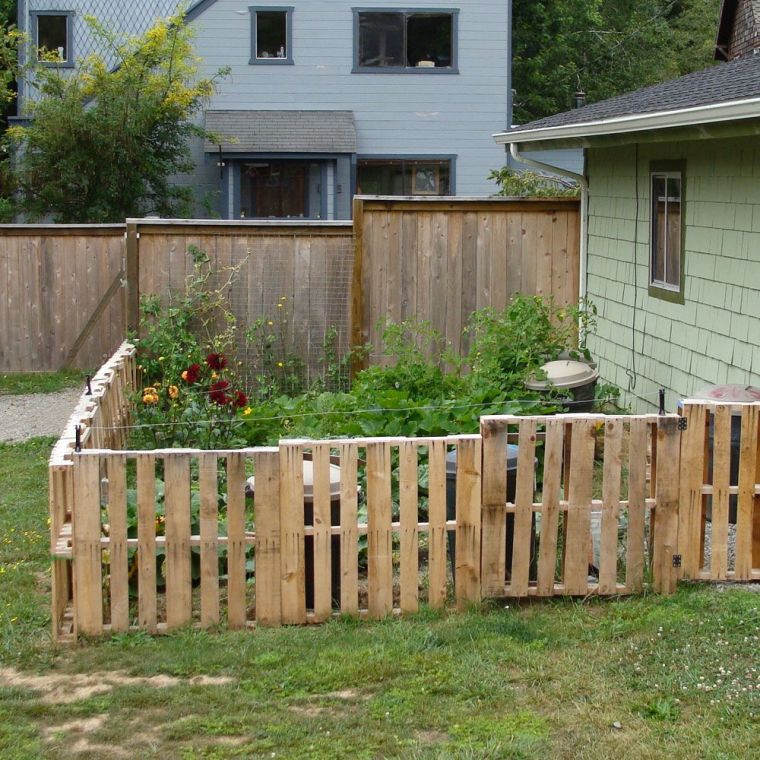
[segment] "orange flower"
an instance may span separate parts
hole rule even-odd
[[[174,385],[170,385],[168,389],[168,394],[171,399],[177,399],[179,395],[179,391],[178,387]]]

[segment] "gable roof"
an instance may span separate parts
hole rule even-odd
[[[209,7],[214,4],[217,0],[198,0],[194,3],[188,9],[185,14],[185,21],[192,21],[204,12]]]
[[[205,127],[207,131],[220,136],[221,144],[205,141],[205,152],[216,152],[221,145],[222,152],[242,154],[267,153],[356,153],[356,131],[353,112],[349,111],[255,110],[210,110],[205,112]]]
[[[589,136],[622,133],[760,117],[760,55],[749,55],[671,80],[612,98],[531,122],[495,136],[498,143],[571,140]]]

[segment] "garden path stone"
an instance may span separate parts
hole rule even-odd
[[[40,436],[60,436],[69,418],[72,414],[82,393],[82,389],[78,387],[45,394],[0,395],[0,441],[6,442],[13,441],[17,442]]]

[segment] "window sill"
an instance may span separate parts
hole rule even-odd
[[[673,290],[655,285],[649,284],[648,293],[650,297],[676,304],[684,304],[685,301],[683,289],[677,290]]]
[[[286,58],[251,58],[249,61],[249,65],[294,65],[294,61],[292,57]]]
[[[459,74],[459,69],[455,67],[381,67],[353,66],[351,73],[356,74],[388,74],[413,75],[417,74],[426,75],[446,75]]]
[[[53,68],[72,69],[76,66],[73,61],[67,61],[63,62],[55,61],[37,61],[37,65],[47,68]]]

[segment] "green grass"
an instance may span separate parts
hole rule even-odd
[[[80,370],[63,370],[56,372],[26,373],[8,373],[0,374],[0,395],[22,395],[36,393],[48,393],[69,388],[84,386],[87,373]]]
[[[760,671],[757,655],[760,632],[760,596],[747,591],[687,586],[671,597],[652,596],[596,602],[560,601],[519,605],[504,599],[458,615],[423,611],[417,616],[374,623],[340,620],[320,627],[204,632],[185,630],[158,639],[139,633],[86,642],[71,648],[54,648],[49,642],[45,483],[45,463],[50,440],[0,447],[0,695],[0,758],[82,757],[245,758],[746,758],[759,755]]]

